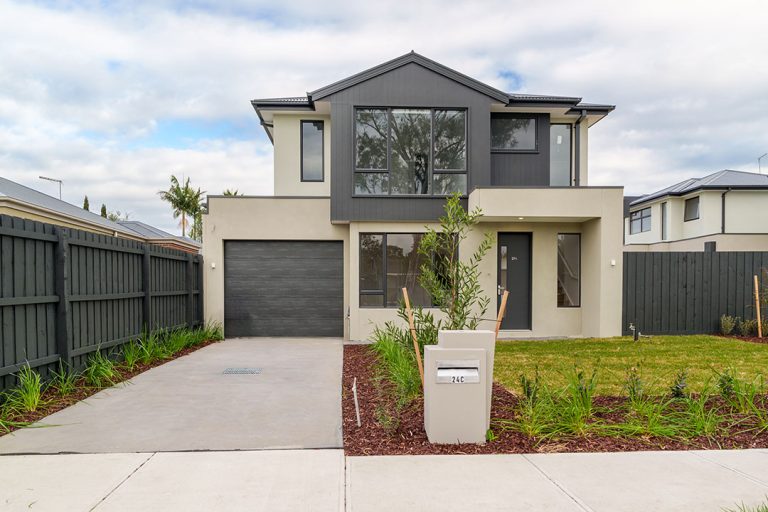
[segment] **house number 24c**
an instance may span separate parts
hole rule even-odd
[[[459,384],[464,383],[465,383],[465,376],[463,375],[457,375],[459,376],[453,375],[455,376],[451,376],[451,383]]]

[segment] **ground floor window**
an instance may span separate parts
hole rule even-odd
[[[397,307],[402,297],[401,288],[407,288],[412,305],[428,307],[432,304],[429,295],[418,283],[420,269],[425,258],[417,252],[422,233],[361,233],[360,238],[360,307]]]
[[[580,306],[580,234],[558,234],[557,241],[558,262],[557,275],[557,303],[558,307],[576,307]]]

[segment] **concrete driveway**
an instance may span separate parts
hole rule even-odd
[[[119,453],[218,450],[248,450],[274,448],[342,448],[341,423],[341,400],[342,340],[329,339],[237,338],[212,345],[148,371],[121,385],[103,391],[84,401],[45,418],[41,423],[46,428],[28,428],[0,438],[0,454]],[[260,374],[224,374],[227,368],[258,368]]]

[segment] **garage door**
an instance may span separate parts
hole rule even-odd
[[[225,334],[230,337],[243,336],[343,336],[343,242],[295,241],[226,241],[224,246],[225,304]]]

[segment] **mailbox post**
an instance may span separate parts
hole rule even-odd
[[[440,444],[467,443],[484,443],[490,423],[495,342],[495,332],[478,330],[474,331],[439,331],[437,345],[426,346],[424,350],[424,413],[425,429],[430,442]]]
[[[484,349],[443,348],[435,345],[425,347],[424,362],[425,373],[424,394],[424,412],[425,430],[430,442],[440,444],[469,443],[484,443],[487,429],[486,422],[486,388],[485,384],[486,356]]]

